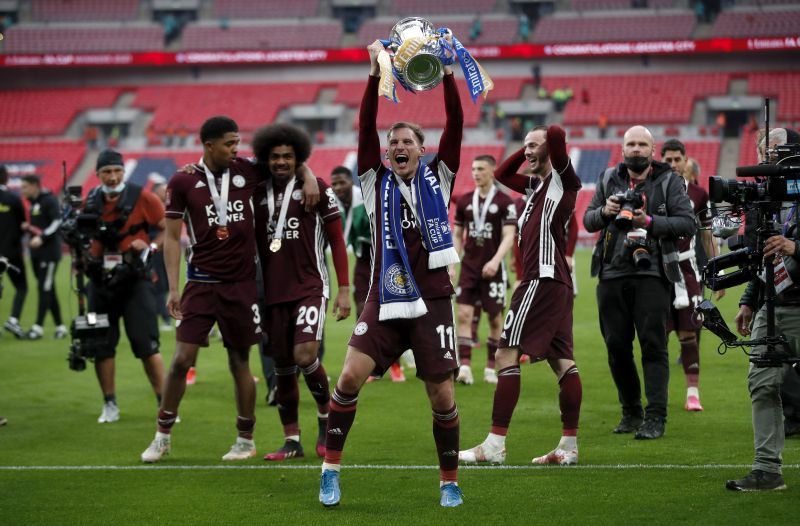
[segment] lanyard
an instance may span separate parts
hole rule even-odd
[[[281,206],[274,233],[272,239],[282,239],[285,222],[289,203],[295,182],[294,174],[289,180],[284,190]],[[267,200],[270,222],[274,216],[275,208],[274,181],[270,178],[267,184]]]
[[[217,191],[216,181],[214,176],[201,159],[199,165],[204,169],[208,184],[209,189],[218,220],[218,225],[224,228],[227,224],[227,209],[230,181],[230,171],[228,168],[223,172],[221,186],[221,191]]]
[[[479,234],[483,232],[484,227],[488,210],[497,190],[496,186],[493,184],[483,203],[483,207],[479,207],[479,189],[477,188],[474,190],[472,198],[473,218],[473,222],[476,230]]]
[[[399,189],[404,199],[411,209],[419,228],[422,228],[422,224],[418,216],[417,209],[417,200],[416,191],[414,183],[414,178],[412,178],[410,186],[412,187],[410,191],[402,179],[394,173]]]

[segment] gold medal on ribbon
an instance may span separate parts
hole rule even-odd
[[[227,226],[218,226],[216,229],[216,237],[220,240],[226,240],[229,236],[229,230]]]
[[[271,252],[275,253],[279,251],[281,247],[282,244],[281,239],[273,239],[270,244],[269,248]]]
[[[484,245],[484,238],[480,236],[479,236],[475,238],[475,240],[476,246],[481,247],[485,246]]]

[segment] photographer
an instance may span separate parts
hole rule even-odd
[[[123,318],[126,332],[134,355],[141,360],[156,397],[160,400],[164,371],[163,361],[159,351],[159,336],[156,305],[145,259],[150,250],[148,231],[149,227],[157,227],[161,232],[156,239],[156,245],[161,242],[165,225],[163,204],[154,194],[135,185],[125,183],[122,154],[112,150],[104,150],[98,157],[96,171],[101,183],[87,195],[84,214],[96,214],[99,218],[97,230],[91,235],[92,241],[86,266],[86,272],[90,279],[88,299],[90,311],[108,315],[110,329],[107,345],[98,351],[95,357],[95,369],[104,398],[104,405],[98,423],[110,423],[120,419],[115,393],[115,350],[120,337],[119,319]]]
[[[22,178],[21,192],[30,201],[29,222],[23,223],[23,227],[30,235],[29,244],[32,267],[38,283],[38,309],[35,323],[25,336],[30,340],[43,338],[43,325],[46,314],[50,310],[56,325],[55,338],[66,338],[67,330],[63,323],[55,285],[56,269],[61,258],[62,244],[60,231],[61,215],[58,199],[48,190],[42,189],[40,177],[33,175],[27,175]]]
[[[682,178],[673,172],[669,165],[653,160],[654,144],[651,133],[644,126],[634,126],[624,134],[623,145],[624,163],[604,171],[584,218],[584,226],[588,232],[602,231],[593,253],[591,275],[599,277],[597,292],[601,332],[606,344],[610,368],[622,406],[622,418],[614,433],[635,433],[636,439],[656,439],[663,435],[666,421],[669,369],[666,334],[666,320],[670,304],[670,284],[681,279],[676,246],[677,238],[695,235],[695,225],[691,204],[687,196]],[[633,356],[634,330],[638,336],[642,351],[642,364],[647,402],[646,411],[642,410],[640,382]]]
[[[797,399],[797,376],[787,363],[780,367],[757,367],[750,363],[748,375],[748,386],[751,400],[755,455],[752,472],[740,479],[726,481],[726,488],[735,491],[781,490],[786,488],[782,475],[782,454],[785,436],[796,419],[798,410],[789,401]],[[797,203],[784,203],[780,215],[775,217],[777,227],[780,233],[767,238],[763,250],[764,258],[774,258],[776,268],[775,333],[786,336],[790,353],[796,357],[800,354],[800,244],[798,240]],[[750,281],[739,302],[740,308],[735,320],[738,332],[743,335],[750,335],[754,341],[767,335],[767,310],[763,304],[765,288],[763,280],[755,279]],[[800,144],[800,137],[795,131],[777,128],[770,132],[770,146],[789,143]],[[759,142],[759,158],[775,165],[777,160],[768,152],[764,152],[765,142],[762,138]],[[757,346],[752,352],[761,354],[766,350],[765,346]],[[787,271],[783,276],[778,271],[780,265]],[[785,430],[783,422],[784,413],[788,413]]]
[[[7,258],[8,270],[8,276],[15,289],[13,301],[10,315],[3,328],[21,339],[25,337],[25,333],[19,324],[19,320],[27,293],[27,281],[23,265],[22,239],[24,233],[21,226],[25,223],[25,211],[21,199],[7,188],[8,174],[6,167],[0,164],[0,233],[0,257]],[[2,273],[0,271],[0,297],[2,294]]]

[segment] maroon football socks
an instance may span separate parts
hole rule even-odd
[[[492,416],[492,426],[491,433],[503,436],[507,435],[507,430],[510,424],[514,410],[517,404],[520,394],[520,368],[517,364],[500,370],[498,373],[498,381],[494,397]]]

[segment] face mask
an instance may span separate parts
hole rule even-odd
[[[119,182],[121,183],[114,187],[110,187],[106,185],[102,185],[102,189],[103,193],[110,194],[120,194],[123,190],[125,187],[125,183],[123,182]]]
[[[644,172],[650,164],[650,160],[646,157],[640,156],[626,156],[624,159],[624,163],[629,170],[638,174]]]

